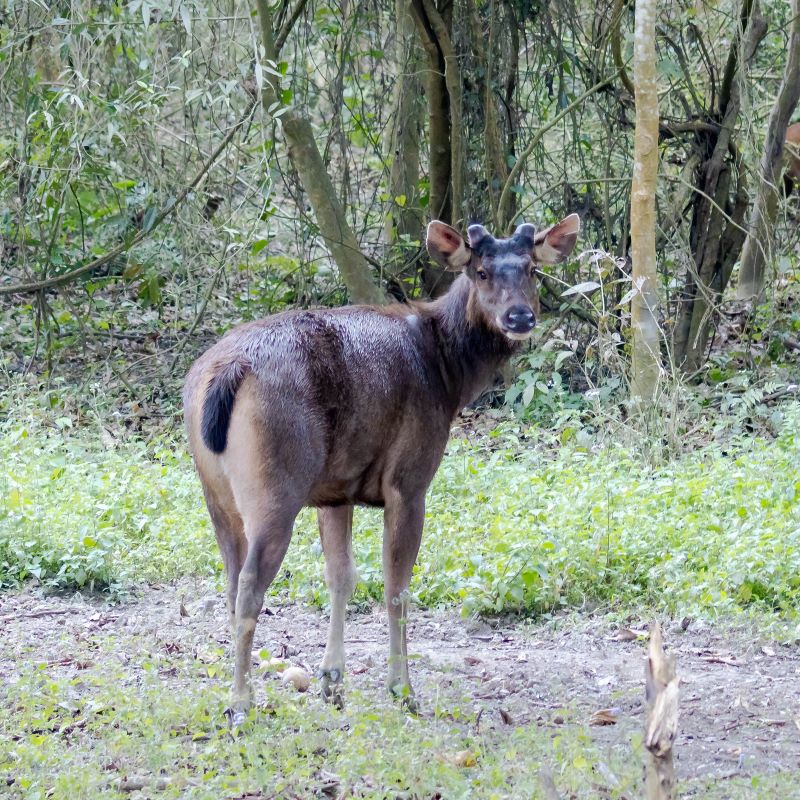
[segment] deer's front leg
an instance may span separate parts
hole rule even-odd
[[[417,711],[417,706],[409,678],[406,627],[409,604],[408,588],[421,540],[424,518],[424,494],[410,498],[397,495],[386,498],[384,517],[383,561],[386,600],[389,624],[389,654],[388,687],[390,692],[401,699],[410,710]]]

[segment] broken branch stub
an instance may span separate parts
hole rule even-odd
[[[664,651],[661,628],[657,622],[652,625],[646,664],[646,705],[645,746],[649,752],[646,768],[646,797],[650,800],[672,800],[675,780],[672,746],[677,733],[678,715],[679,679],[677,675],[674,656],[667,656]]]

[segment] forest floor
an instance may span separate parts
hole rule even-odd
[[[548,797],[540,772],[550,773],[561,797],[637,797],[643,759],[644,665],[648,620],[630,619],[625,628],[602,617],[573,613],[544,622],[465,619],[450,611],[413,610],[409,624],[412,674],[422,711],[415,719],[391,704],[383,688],[387,634],[384,611],[350,612],[346,631],[348,707],[341,713],[322,705],[314,680],[308,694],[299,696],[266,667],[256,669],[259,710],[238,741],[271,741],[284,730],[318,744],[301,763],[283,757],[280,775],[240,764],[236,779],[221,783],[220,775],[203,767],[202,746],[215,745],[218,771],[220,748],[247,748],[227,733],[222,712],[230,678],[230,643],[223,597],[213,580],[187,578],[172,584],[143,587],[117,605],[84,595],[46,596],[33,588],[0,596],[0,694],[18,728],[3,726],[13,745],[0,777],[19,796],[238,797]],[[745,623],[736,627],[686,619],[665,622],[666,649],[676,655],[681,684],[679,733],[674,749],[682,797],[800,797],[800,651],[759,637]],[[271,654],[315,672],[325,641],[326,614],[307,605],[272,605],[262,614],[256,633],[254,664]],[[384,759],[405,758],[406,782],[385,772]],[[365,738],[366,756],[357,759],[352,739]],[[403,729],[394,755],[387,737]],[[305,709],[302,724],[290,714],[294,707]],[[165,742],[181,755],[166,759]],[[211,707],[199,721],[195,707]],[[147,756],[151,744],[159,755]]]

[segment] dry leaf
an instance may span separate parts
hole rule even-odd
[[[594,712],[589,719],[589,725],[600,726],[617,724],[617,716],[612,709],[603,709]]]
[[[477,761],[476,755],[471,750],[465,750],[450,754],[443,754],[443,760],[455,767],[464,768],[472,767],[476,765]]]
[[[747,701],[739,694],[734,701],[733,708],[742,708],[747,712],[751,714],[753,713]]]
[[[761,648],[761,652],[765,655],[769,657],[774,657],[775,655],[775,650],[772,648],[768,646],[762,646]]]

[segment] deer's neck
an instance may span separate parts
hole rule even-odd
[[[517,344],[489,325],[478,306],[473,283],[463,274],[452,285],[448,292],[429,306],[438,339],[437,343],[443,367],[443,379],[449,399],[456,412],[475,399],[492,383],[501,367],[518,348]]]

